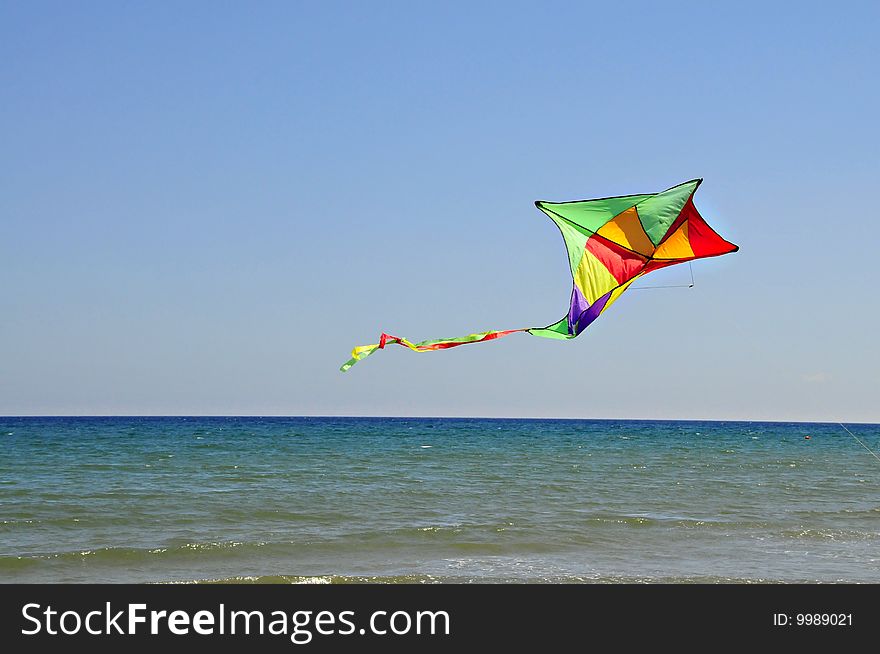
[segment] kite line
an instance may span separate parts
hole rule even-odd
[[[651,290],[656,289],[679,288],[693,288],[695,284],[692,262],[688,260],[688,264],[690,273],[690,283],[686,284],[659,285],[643,286],[632,286],[630,290]]]
[[[842,423],[837,423],[848,433],[865,449],[873,456],[880,462],[880,456],[871,449]]]

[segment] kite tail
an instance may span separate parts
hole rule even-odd
[[[340,367],[340,371],[345,372],[350,369],[353,365],[369,356],[379,349],[383,349],[387,344],[398,344],[416,352],[425,352],[451,348],[461,345],[486,341],[502,337],[513,333],[527,331],[527,328],[501,331],[488,331],[457,338],[424,341],[417,343],[412,343],[406,339],[382,333],[380,337],[379,343],[355,347],[352,351],[352,358]]]

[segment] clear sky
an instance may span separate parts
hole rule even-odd
[[[0,24],[0,414],[287,414],[710,418],[880,421],[880,370],[876,193],[880,179],[879,3],[420,3],[242,2],[130,3],[1,2]],[[555,201],[658,191],[697,176],[705,179],[695,201],[708,223],[742,248],[739,253],[694,264],[695,288],[630,291],[580,337],[567,343],[516,334],[504,340],[425,355],[391,347],[343,374],[337,371],[355,345],[375,342],[381,330],[415,340],[548,324],[566,313],[571,281],[559,231],[532,204],[537,198]]]

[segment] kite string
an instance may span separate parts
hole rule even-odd
[[[629,290],[647,290],[669,288],[693,288],[695,284],[692,262],[688,261],[690,276],[690,283],[686,284],[661,285],[641,286],[631,286]]]
[[[880,461],[880,456],[870,448],[860,439],[841,423],[837,423],[848,433],[865,449],[873,456]]]

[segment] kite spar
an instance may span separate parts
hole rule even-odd
[[[482,332],[462,337],[416,342],[382,333],[378,343],[354,348],[351,359],[340,368],[344,373],[356,363],[389,344],[398,344],[420,353],[492,340],[520,331],[546,338],[569,339],[576,337],[615,302],[634,281],[651,272],[673,265],[737,251],[738,247],[722,238],[706,223],[693,204],[693,196],[703,179],[695,179],[658,193],[556,203],[541,201],[535,203],[558,227],[566,244],[573,284],[569,311],[560,320],[545,327]]]

